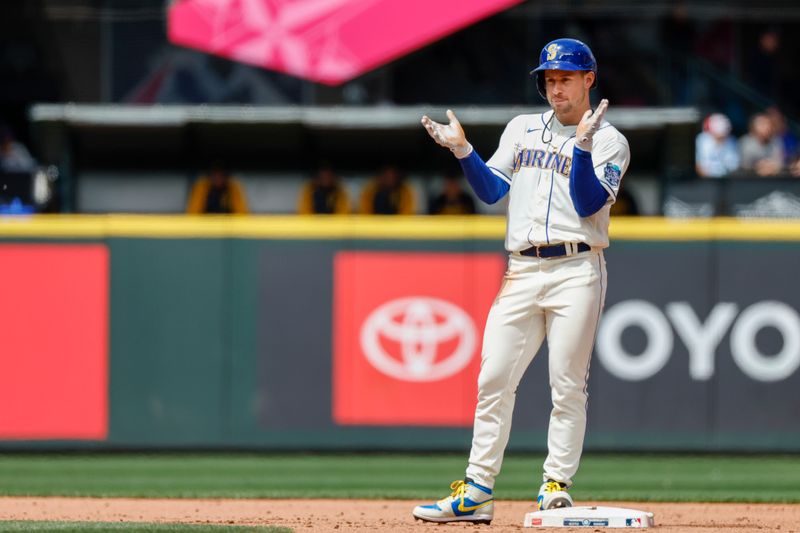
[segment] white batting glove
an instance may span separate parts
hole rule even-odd
[[[603,120],[604,115],[608,107],[608,100],[603,98],[594,113],[591,109],[586,111],[576,129],[576,146],[580,149],[586,151],[591,151],[593,142],[593,136],[599,128]]]
[[[427,116],[423,116],[421,120],[422,124],[436,143],[451,150],[458,159],[466,158],[473,150],[471,144],[467,141],[462,127],[452,110],[447,110],[447,115],[451,122],[446,125],[438,123],[432,120]]]

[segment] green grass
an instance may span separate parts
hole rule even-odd
[[[7,532],[67,533],[119,531],[126,533],[272,533],[291,533],[291,529],[266,526],[234,526],[212,525],[170,524],[142,523],[92,522],[31,521],[0,521],[0,531]]]
[[[234,455],[216,454],[194,455],[43,455],[0,455],[0,495],[131,497],[274,498],[375,498],[424,500],[443,497],[451,480],[462,477],[467,457],[463,455]],[[800,457],[782,456],[737,456],[589,455],[584,457],[572,494],[579,500],[789,502],[800,502]],[[495,490],[498,499],[529,499],[538,489],[542,456],[514,455],[507,457]]]

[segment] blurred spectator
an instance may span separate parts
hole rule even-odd
[[[622,187],[619,192],[615,201],[610,208],[610,216],[636,216],[640,214],[639,212],[638,205],[633,195],[624,187]]]
[[[729,120],[724,114],[715,113],[708,116],[703,123],[703,131],[696,136],[696,171],[698,176],[715,178],[725,176],[737,170],[739,166],[739,155],[734,138],[730,135],[731,129],[731,124]]]
[[[31,172],[35,169],[36,163],[25,146],[16,140],[10,128],[6,126],[0,126],[0,170],[11,173],[16,172]]]
[[[800,178],[800,156],[799,156],[795,158],[795,160],[790,164],[789,171],[791,175],[791,176]]]
[[[192,189],[187,207],[187,214],[248,214],[246,199],[243,188],[239,182],[231,176],[225,164],[221,161],[215,161],[210,168],[207,176],[201,176],[195,183]]]
[[[689,17],[685,1],[678,1],[670,9],[669,13],[661,19],[660,28],[660,37],[662,41],[671,43],[669,47],[665,47],[664,51],[669,59],[669,74],[670,90],[672,94],[672,103],[680,105],[692,104],[690,94],[691,84],[687,58],[692,57],[693,52],[692,48],[696,38],[696,30],[694,21]]]
[[[301,192],[298,207],[298,214],[349,214],[349,200],[346,192],[339,179],[330,166],[321,165],[312,180],[304,186]]]
[[[798,153],[798,139],[789,129],[785,115],[776,107],[767,108],[766,113],[769,117],[772,123],[775,134],[780,140],[782,145],[784,158],[784,166],[789,167]]]
[[[445,173],[442,191],[440,194],[430,199],[429,206],[429,213],[433,215],[458,215],[475,214],[476,210],[474,200],[470,194],[463,189],[461,175],[451,172]]]
[[[771,100],[778,100],[780,96],[779,91],[780,80],[779,55],[781,44],[780,33],[774,28],[769,28],[759,34],[757,45],[750,49],[748,70],[749,80],[753,87]]]
[[[728,18],[719,18],[700,25],[700,30],[697,35],[691,59],[699,58],[722,70],[729,70],[734,60],[736,23]],[[664,45],[671,46],[671,41],[663,41]]]
[[[360,202],[360,213],[365,214],[380,214],[384,215],[401,214],[407,215],[415,213],[414,196],[409,185],[405,183],[404,177],[396,166],[388,165],[381,169],[376,177],[368,183],[361,195]]]
[[[739,147],[741,159],[741,169],[748,171],[753,171],[760,176],[773,176],[781,172],[784,160],[782,142],[775,136],[772,122],[767,114],[760,113],[751,117],[749,133],[741,138],[739,142]]]

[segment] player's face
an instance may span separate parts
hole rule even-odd
[[[594,73],[587,73],[580,71],[546,70],[544,76],[546,92],[548,101],[555,111],[559,119],[578,113],[582,114],[588,101],[588,92],[593,82]]]

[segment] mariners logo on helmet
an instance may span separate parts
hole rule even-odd
[[[547,53],[547,61],[552,61],[556,56],[558,50],[558,46],[556,43],[552,43],[546,47]]]
[[[539,67],[530,72],[535,78],[540,95],[546,99],[543,71],[550,70],[591,71],[595,73],[595,78],[592,88],[597,86],[597,63],[592,52],[588,46],[579,40],[566,38],[561,38],[547,44],[541,51]]]

